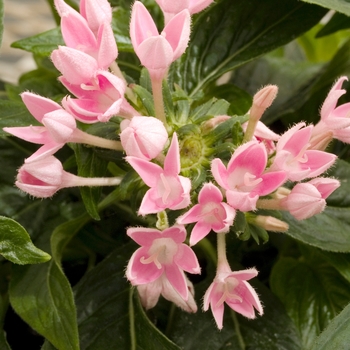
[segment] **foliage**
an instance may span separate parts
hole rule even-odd
[[[228,235],[228,257],[231,265],[240,268],[256,267],[260,274],[253,284],[264,303],[264,315],[251,321],[226,309],[223,330],[218,332],[210,313],[187,314],[163,298],[154,309],[144,311],[136,289],[125,279],[125,267],[136,246],[125,233],[129,226],[154,225],[157,218],[136,216],[142,198],[147,189],[135,172],[124,160],[122,153],[83,145],[68,145],[57,153],[65,168],[85,177],[124,176],[120,186],[111,190],[103,188],[63,189],[51,199],[41,200],[30,198],[12,187],[16,170],[36,147],[10,137],[1,129],[0,158],[4,166],[0,168],[0,324],[0,348],[17,350],[16,337],[25,337],[10,330],[22,323],[36,335],[24,340],[28,344],[37,338],[42,350],[169,349],[214,349],[295,350],[344,349],[349,345],[350,283],[350,220],[349,147],[336,141],[329,148],[341,158],[327,175],[340,179],[342,186],[328,198],[328,209],[312,218],[297,222],[290,214],[280,214],[279,218],[286,221],[291,229],[284,235],[258,230],[247,218],[237,216],[235,225]],[[201,132],[199,125],[213,116],[228,114],[234,116],[205,136],[217,144],[212,152],[224,160],[229,159],[237,143],[243,139],[241,124],[246,121],[253,94],[263,85],[270,83],[279,85],[281,93],[262,119],[280,134],[297,121],[314,122],[318,120],[320,106],[336,78],[350,73],[349,2],[344,0],[287,1],[273,0],[218,0],[208,8],[193,17],[191,39],[186,53],[171,65],[168,84],[163,85],[166,113],[174,117],[176,130],[182,147],[188,139],[195,140]],[[64,41],[58,28],[15,42],[13,47],[32,52],[38,68],[23,75],[16,86],[5,82],[1,86],[4,98],[0,100],[0,127],[35,125],[35,121],[17,95],[27,89],[58,101],[68,92],[56,81],[59,74],[48,59],[49,54]],[[114,11],[112,25],[119,51],[118,63],[135,93],[134,106],[142,106],[145,115],[153,115],[154,109],[149,78],[134,54],[129,35],[130,0],[113,0]],[[194,247],[202,268],[202,274],[192,279],[196,289],[196,301],[200,305],[204,293],[215,273],[212,250],[215,235],[213,231],[203,242]],[[120,118],[113,118],[102,126],[89,126],[88,132],[94,135],[106,135],[110,139],[118,139]],[[185,175],[191,177],[193,188],[200,188],[207,171],[208,159],[198,167],[184,166]],[[161,17],[153,0],[144,2],[162,26]],[[319,24],[328,9],[339,11],[328,24]],[[332,42],[332,51],[325,49],[326,42]],[[10,317],[14,310],[18,317],[13,321]],[[341,102],[349,101],[349,95],[344,95]],[[4,31],[1,17],[0,38]],[[0,0],[0,18],[4,3]],[[188,118],[193,122],[189,127],[185,122]],[[169,221],[176,219],[169,214]]]

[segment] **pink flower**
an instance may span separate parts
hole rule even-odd
[[[64,171],[61,162],[53,156],[48,156],[48,157],[27,163],[26,163],[19,169],[17,177],[16,186],[23,191],[35,197],[42,198],[47,198],[52,196],[59,190],[63,188],[78,186],[113,186],[117,185],[121,182],[121,178],[86,178],[77,176]]]
[[[164,161],[164,170],[158,165],[136,157],[129,156],[125,158],[137,172],[147,186],[151,187],[144,196],[139,211],[140,216],[160,212],[167,208],[174,210],[186,208],[190,203],[190,195],[191,183],[190,179],[178,175],[180,171],[180,160],[178,139],[176,133],[174,133],[170,147]]]
[[[53,154],[59,149],[63,147],[72,137],[76,129],[76,123],[74,117],[64,110],[62,108],[59,104],[46,98],[25,91],[21,96],[23,101],[31,113],[43,126],[14,127],[4,128],[4,131],[29,142],[43,145],[42,147],[26,160],[27,163],[36,160],[38,160]]]
[[[120,125],[121,131],[120,138],[124,149],[127,155],[147,160],[156,158],[163,149],[168,139],[168,134],[162,122],[154,117],[136,116],[129,120],[123,120]]]
[[[238,147],[231,158],[226,168],[218,157],[212,161],[211,171],[215,179],[222,188],[226,190],[227,201],[232,207],[241,211],[248,211],[255,210],[257,201],[259,197],[269,194],[278,188],[286,179],[285,171],[265,172],[267,161],[267,154],[265,146],[256,141],[252,141]]]
[[[224,303],[226,303],[230,308],[248,318],[253,319],[255,318],[255,314],[254,307],[262,316],[263,310],[258,295],[247,281],[253,278],[258,274],[257,270],[253,268],[240,271],[235,271],[233,272],[228,268],[221,268],[221,271],[218,271],[216,276],[213,282],[205,293],[203,307],[204,311],[208,310],[210,305],[214,318],[219,329],[222,329],[223,325]]]
[[[289,211],[297,220],[304,220],[322,212],[326,208],[326,203],[325,199],[340,186],[340,182],[338,180],[329,178],[317,178],[305,183],[300,183],[294,186],[289,195],[280,201],[282,209]]]
[[[194,299],[194,289],[192,284],[185,275],[185,277],[189,293],[188,294],[188,299],[185,301],[182,297],[174,288],[170,283],[165,274],[163,273],[159,278],[152,282],[145,284],[136,286],[139,293],[142,305],[147,309],[153,308],[157,303],[161,294],[165,299],[166,299],[172,302],[178,306],[185,311],[193,313],[197,311],[197,307],[196,303]]]
[[[131,39],[135,52],[139,58],[142,65],[148,69],[151,77],[158,80],[163,78],[171,63],[181,56],[184,52],[188,44],[190,32],[190,13],[186,10],[182,11],[170,20],[160,35],[155,24],[151,16],[145,7],[141,2],[137,1],[133,4],[130,26],[130,33]]]
[[[214,0],[179,0],[175,1],[171,0],[156,0],[156,1],[162,10],[164,14],[165,18],[165,22],[168,23],[170,19],[183,10],[187,9],[191,15],[200,12],[211,4]]]
[[[83,83],[74,83],[67,79],[65,75],[60,78],[61,83],[73,94],[77,97],[77,100],[68,96],[61,102],[67,110],[74,115],[76,119],[85,123],[106,122],[113,116],[119,115],[120,116],[129,117],[134,111],[125,99],[124,94],[126,86],[124,81],[107,71],[101,70],[97,70]]]
[[[312,125],[305,127],[305,123],[299,123],[283,134],[277,144],[276,149],[276,156],[271,167],[274,170],[284,170],[287,174],[289,180],[298,181],[308,178],[316,177],[333,165],[337,157],[335,155],[321,151],[309,149],[311,136],[313,127]]]
[[[17,177],[16,186],[23,191],[35,197],[44,198],[51,197],[60,189],[66,186],[68,178],[64,178],[66,173],[63,169],[61,162],[53,156],[51,156],[26,164],[25,164],[19,169]]]
[[[162,231],[150,228],[137,227],[128,229],[127,234],[137,243],[141,246],[132,256],[127,266],[126,275],[131,284],[136,286],[149,284],[159,280],[159,282],[150,286],[148,291],[144,289],[144,297],[150,298],[149,302],[144,300],[144,304],[149,305],[153,305],[160,292],[171,294],[176,291],[183,300],[187,301],[189,297],[188,284],[184,271],[194,274],[200,274],[200,268],[195,253],[186,244],[182,243],[186,237],[186,231],[184,226],[174,226]],[[166,279],[174,290],[168,287]]]
[[[110,25],[112,12],[108,1],[81,1],[80,4],[82,15],[69,6],[62,0],[55,0],[56,7],[61,17],[61,30],[64,41],[68,47],[82,51],[92,56],[97,60],[99,68],[107,69],[112,62],[117,58],[118,52],[113,32]],[[99,19],[97,16],[99,13],[103,15]]]
[[[177,224],[188,224],[194,222],[196,222],[191,234],[190,241],[191,246],[195,244],[202,239],[212,230],[218,233],[227,233],[234,220],[236,213],[234,209],[227,204],[223,202],[223,197],[221,191],[216,186],[211,183],[206,183],[199,193],[198,199],[198,203],[186,213],[177,219]]]
[[[321,116],[321,120],[326,124],[329,129],[333,130],[337,130],[345,128],[350,127],[350,102],[336,107],[339,98],[346,93],[347,90],[341,89],[343,82],[348,80],[348,78],[344,76],[339,78],[330,91],[324,102],[320,112]]]

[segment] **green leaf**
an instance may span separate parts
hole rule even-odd
[[[129,30],[130,10],[123,9],[123,8],[118,6],[113,12],[112,23],[112,27],[119,51],[129,52],[133,52],[133,47],[130,39]]]
[[[348,304],[350,300],[350,286],[349,282],[342,278],[336,270],[321,259],[314,258],[310,258],[312,252],[309,248],[309,253],[302,259],[297,260],[293,258],[281,258],[273,268],[270,278],[270,285],[273,292],[278,296],[285,306],[288,313],[296,325],[301,335],[303,345],[303,349],[310,349],[314,343],[316,338],[336,314],[342,310],[344,306]]]
[[[321,335],[317,338],[315,340],[312,350],[336,350],[347,349],[349,345],[350,341],[350,305],[348,305],[339,315],[332,320],[328,326]]]
[[[335,13],[329,21],[323,27],[317,34],[316,37],[317,38],[329,35],[341,30],[350,28],[350,19],[348,16],[341,13]]]
[[[80,339],[81,349],[90,350],[119,349],[165,349],[174,350],[178,348],[156,329],[145,314],[136,295],[125,277],[125,265],[135,249],[135,245],[131,243],[118,248],[99,264],[88,272],[74,288],[77,308]]]
[[[90,148],[77,144],[72,145],[75,152],[78,168],[78,175],[84,177],[101,177],[105,176],[107,169],[108,163],[102,159],[95,153],[93,148]],[[98,213],[98,202],[100,199],[102,188],[100,187],[80,187],[80,192],[86,209],[90,216],[96,220],[100,220],[100,217]]]
[[[282,3],[278,0],[265,1],[255,0],[240,0],[236,1],[222,0],[211,5],[208,10],[199,15],[193,27],[192,38],[186,52],[173,66],[170,73],[171,79],[193,95],[197,93],[226,72],[238,67],[251,60],[280,46],[284,45],[312,27],[322,18],[326,11],[319,7],[305,4],[293,0]]]
[[[35,119],[29,112],[23,103],[16,101],[0,100],[0,136],[9,135],[2,130],[3,127],[15,127],[33,125],[39,125]]]
[[[349,1],[347,0],[301,0],[308,3],[315,4],[319,5],[328,9],[331,9],[345,14],[349,16],[350,16],[350,10]]]
[[[39,249],[35,247],[31,240],[29,235],[25,229],[21,225],[15,221],[11,219],[6,217],[0,216],[0,254],[4,256],[7,259],[14,263],[22,265],[27,264],[34,264],[46,262],[51,259],[50,255]]]
[[[12,43],[11,47],[18,48],[30,52],[44,56],[49,56],[53,50],[57,49],[59,45],[65,45],[62,37],[61,32],[59,27],[58,27],[42,33],[25,39],[22,39],[13,43]]]
[[[264,305],[264,315],[254,320],[249,320],[235,313],[225,305],[224,321],[224,325],[223,329],[219,331],[216,327],[212,315],[210,311],[205,312],[198,310],[196,314],[188,314],[176,309],[172,322],[172,326],[169,336],[172,340],[182,348],[188,350],[206,349],[211,350],[228,349],[281,350],[300,350],[301,348],[297,332],[291,320],[287,315],[283,307],[276,297],[265,287],[261,283],[253,282],[252,284],[256,289]],[[198,289],[196,285],[196,293],[198,293]]]

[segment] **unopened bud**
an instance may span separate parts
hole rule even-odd
[[[203,133],[206,133],[212,130],[218,125],[230,119],[232,117],[225,115],[220,115],[212,118],[204,123],[203,124],[201,128]]]
[[[277,96],[278,88],[276,85],[267,85],[267,86],[263,88],[256,93],[253,98],[253,102],[252,107],[250,111],[250,118],[252,118],[255,120],[259,120],[267,108],[271,106],[272,103],[276,97]]]
[[[285,232],[289,229],[289,225],[287,223],[276,218],[271,216],[267,216],[257,215],[254,220],[254,224],[263,228],[268,231],[277,232]]]
[[[332,140],[333,140],[334,136],[333,132],[329,130],[318,134],[313,133],[310,142],[308,149],[313,150],[317,150],[324,151]]]

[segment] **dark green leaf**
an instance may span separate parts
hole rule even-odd
[[[350,10],[349,1],[347,0],[301,0],[308,3],[316,4],[324,7],[328,9],[332,9],[350,16]]]
[[[49,56],[53,50],[57,49],[59,45],[65,45],[62,37],[61,32],[59,27],[53,29],[37,35],[24,39],[15,42],[10,46],[31,52],[37,54],[44,56]]]
[[[115,37],[119,51],[129,52],[133,52],[133,47],[131,43],[129,32],[130,9],[128,10],[118,7],[113,11],[112,23],[112,27]]]
[[[0,136],[9,135],[2,130],[3,127],[15,127],[33,125],[39,125],[35,119],[29,112],[25,106],[22,102],[4,100],[0,100]]]
[[[199,16],[194,25],[191,42],[186,52],[173,66],[170,78],[193,96],[224,73],[237,67],[257,57],[289,42],[309,29],[321,19],[326,11],[320,7],[308,5],[294,0],[282,3],[278,0],[265,1],[255,0],[240,0],[236,1],[222,0],[214,4]]]
[[[322,29],[318,32],[316,36],[317,38],[329,35],[338,31],[341,30],[350,28],[350,19],[347,15],[340,13],[335,13],[332,17]]]
[[[136,247],[133,243],[119,248],[88,273],[84,277],[74,288],[76,300],[81,348],[83,350],[126,349],[132,348],[131,344],[137,349],[179,349],[156,329],[146,316],[140,304],[137,296],[133,297],[133,291],[124,275],[126,262],[131,256]]]
[[[339,315],[332,320],[328,326],[319,337],[315,339],[314,346],[313,344],[312,350],[346,350],[350,343],[350,305],[348,305]]]
[[[39,249],[35,247],[26,231],[20,224],[15,221],[11,219],[6,217],[0,216],[0,254],[4,256],[7,259],[14,263],[22,265],[27,264],[34,264],[46,262],[51,259],[50,255]]]
[[[296,325],[302,337],[303,349],[310,349],[314,343],[316,338],[320,333],[328,324],[332,318],[348,304],[350,300],[350,283],[343,279],[334,268],[326,264],[322,259],[310,258],[310,251],[303,259],[285,258],[280,259],[274,267],[271,274],[270,283],[272,291],[278,296],[285,306],[288,313],[291,317]]]
[[[78,175],[84,177],[102,177],[106,174],[107,168],[107,162],[99,157],[98,157],[93,148],[89,148],[78,144],[73,145],[76,156],[78,168]],[[87,211],[96,221],[100,219],[98,212],[97,206],[100,199],[102,188],[100,187],[80,187],[80,192]]]
[[[189,350],[195,350],[199,349],[206,350],[233,349],[276,350],[300,350],[301,348],[296,329],[280,303],[274,295],[265,287],[258,283],[252,283],[254,287],[258,286],[257,291],[264,305],[264,315],[254,320],[249,320],[234,313],[225,304],[224,327],[220,332],[216,327],[211,312],[204,312],[199,310],[196,314],[189,314],[177,309],[173,318],[172,324],[172,328],[169,335],[174,342],[184,349]]]

